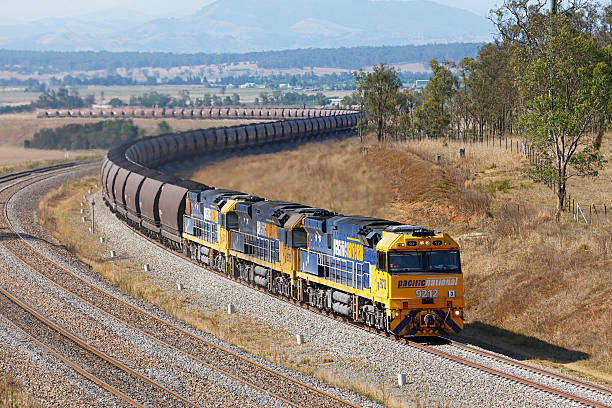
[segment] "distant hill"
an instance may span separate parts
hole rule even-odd
[[[328,48],[342,47],[490,41],[491,26],[487,19],[465,10],[427,1],[373,0],[303,0],[297,1],[275,0],[256,1],[250,0],[218,0],[187,17],[154,19],[147,21],[125,12],[107,12],[104,16],[115,16],[115,19],[86,16],[78,18],[52,19],[0,27],[0,48],[13,49],[75,51],[80,50],[138,51],[205,52],[240,52],[304,48]]]

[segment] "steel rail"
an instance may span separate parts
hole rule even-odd
[[[131,368],[89,344],[83,339],[69,332],[58,324],[47,318],[30,306],[21,301],[0,286],[0,293],[6,297],[12,302],[33,316],[44,324],[70,340],[82,348],[86,350],[123,371],[154,387],[159,389],[184,403],[193,407],[199,407],[199,406],[164,386],[135,371]],[[142,406],[131,398],[122,393],[94,375],[85,371],[85,370],[56,352],[52,352],[50,348],[35,338],[30,334],[26,333],[47,351],[51,352],[55,356],[79,373],[103,388],[133,405],[141,407]],[[30,183],[32,184],[69,170],[63,168],[58,171],[54,171],[50,174],[43,174],[26,178],[0,188],[0,194],[8,189],[33,179],[40,179]],[[11,194],[7,200],[3,203],[5,216],[8,224],[12,231],[18,235],[24,241],[23,237],[13,229],[8,218],[7,209],[7,205],[10,199],[16,192]],[[3,244],[1,245],[23,263],[31,267],[28,263]]]
[[[545,376],[570,383],[580,387],[587,388],[612,396],[612,390],[598,384],[591,383],[587,383],[571,377],[527,364],[520,361],[514,360],[505,356],[479,349],[446,337],[440,337],[451,344],[451,345],[482,356],[498,360],[508,364],[513,365],[519,368],[545,375]]]
[[[42,314],[29,305],[22,301],[2,287],[0,287],[0,294],[4,296],[16,305],[50,328],[71,341],[83,349],[123,371],[154,387],[158,388],[185,403],[194,407],[199,407],[197,405],[169,389],[158,383],[139,373],[91,345],[76,335],[70,332]],[[51,350],[50,346],[46,345],[29,333],[25,333],[45,349],[64,362],[80,374],[84,376],[113,394],[136,406],[143,406],[117,389],[109,385],[98,377],[90,373],[67,358],[62,356],[57,352]]]
[[[177,251],[173,251],[139,231],[126,224],[133,231],[147,240],[165,250],[211,272],[230,280],[234,281],[278,299],[332,319],[339,321],[368,332],[373,333],[390,340],[399,342],[427,353],[436,355],[499,377],[503,378],[583,404],[597,408],[610,408],[609,406],[593,401],[549,387],[487,367],[453,355],[434,349],[404,338],[398,338],[385,332],[350,321],[345,318],[300,302],[296,300],[287,298],[281,295],[274,294],[258,286],[230,276],[203,265]],[[572,384],[588,389],[599,392],[611,393],[605,388],[596,386],[577,380],[572,380]],[[552,377],[556,376],[557,379],[564,380],[563,376],[558,376],[554,373],[543,370],[545,374]],[[525,364],[525,368],[531,369],[531,366]],[[492,358],[497,355],[490,352]]]
[[[586,405],[598,408],[610,408],[609,406],[584,398],[550,387],[519,377],[499,371],[457,356],[434,349],[409,340],[405,343],[410,346],[431,354],[439,356],[476,369],[534,388]]]
[[[44,350],[58,359],[78,373],[109,392],[136,407],[145,408],[144,406],[139,404],[129,397],[114,388],[94,375],[89,373],[72,361],[56,352],[41,342],[32,335],[20,329],[26,336]],[[4,293],[4,288],[0,290]]]
[[[11,231],[16,235],[34,252],[59,269],[80,281],[92,289],[96,290],[131,309],[143,314],[152,319],[196,340],[225,353],[233,357],[279,377],[286,381],[293,383],[348,407],[357,407],[352,404],[316,388],[289,377],[275,370],[265,366],[208,341],[154,315],[131,304],[96,286],[65,268],[39,251],[24,238],[22,234],[15,230],[8,216],[8,209],[5,204],[4,216]],[[299,407],[299,405],[283,397],[250,382],[202,360],[198,357],[134,326],[125,320],[120,319],[115,315],[111,314],[72,291],[47,277],[57,286],[108,316],[123,323],[129,327],[175,350],[208,367],[240,382],[267,394],[292,406]],[[2,244],[11,254],[25,264],[35,269],[30,263],[9,248]],[[17,182],[0,190],[1,192],[19,183]],[[15,192],[6,200],[6,204],[13,197]],[[37,180],[30,184],[34,184],[43,180]]]

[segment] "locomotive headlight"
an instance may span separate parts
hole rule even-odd
[[[401,314],[397,311],[396,310],[395,316],[398,317],[399,317],[399,314]]]
[[[458,316],[460,315],[460,310],[455,310],[455,315]]]

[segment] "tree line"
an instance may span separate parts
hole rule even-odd
[[[384,64],[376,65],[371,72],[358,71],[354,73],[357,83],[357,90],[352,99],[366,109],[368,122],[359,125],[375,128],[378,142],[426,137],[433,138],[477,139],[515,135],[529,141],[538,156],[538,165],[530,169],[532,179],[554,186],[557,202],[556,219],[563,208],[567,181],[571,177],[596,176],[606,161],[599,149],[605,132],[610,126],[612,118],[612,5],[602,6],[589,0],[551,1],[549,6],[548,0],[505,0],[502,6],[492,13],[491,18],[497,29],[497,38],[494,43],[483,46],[475,57],[465,57],[457,62],[432,59],[430,65],[432,76],[422,92],[401,89],[401,81],[395,69]]]
[[[260,93],[258,97],[255,98],[255,105],[291,105],[314,106],[318,106],[329,105],[330,99],[321,93],[309,94],[294,92],[283,92],[278,90],[271,93],[265,92]]]
[[[52,88],[59,88],[87,86],[100,86],[163,85],[203,85],[209,87],[214,87],[252,83],[263,86],[269,89],[278,89],[284,84],[305,89],[348,90],[354,90],[356,85],[352,72],[343,72],[319,75],[312,72],[301,74],[243,75],[227,75],[210,84],[206,76],[195,75],[177,76],[171,77],[147,76],[145,80],[138,80],[128,76],[122,76],[117,74],[91,77],[84,74],[79,76],[67,75],[60,77],[52,76],[48,82],[42,82],[37,79],[31,78],[24,79],[14,78],[0,79],[0,87],[23,87],[25,92],[45,92]],[[398,72],[404,84],[410,86],[418,79],[429,79],[430,72]]]
[[[425,62],[433,58],[440,59],[457,60],[465,56],[475,56],[482,43],[456,43],[446,44],[339,48],[317,49],[303,49],[241,53],[208,54],[204,53],[186,54],[178,54],[166,52],[133,52],[83,51],[75,52],[0,50],[0,69],[24,73],[53,73],[57,72],[106,70],[110,72],[120,68],[128,69],[149,67],[168,68],[182,66],[233,64],[241,62],[253,62],[264,68],[286,68],[325,67],[355,69],[375,64],[379,61],[395,63]]]
[[[44,128],[34,134],[33,139],[24,141],[24,147],[28,148],[51,149],[79,150],[86,149],[108,149],[136,139],[144,135],[144,130],[135,125],[132,120],[107,120],[94,123],[78,124],[70,124],[56,128]]]
[[[94,95],[88,95],[84,97],[80,97],[78,90],[69,90],[66,88],[59,88],[58,90],[52,89],[47,90],[40,95],[37,99],[28,104],[12,106],[6,106],[0,107],[0,114],[7,113],[15,113],[32,111],[38,108],[41,109],[72,109],[88,107],[95,103],[95,99]]]

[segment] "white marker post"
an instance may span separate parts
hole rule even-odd
[[[95,201],[92,197],[91,202],[91,229],[92,235],[95,231],[94,220],[94,215]]]

